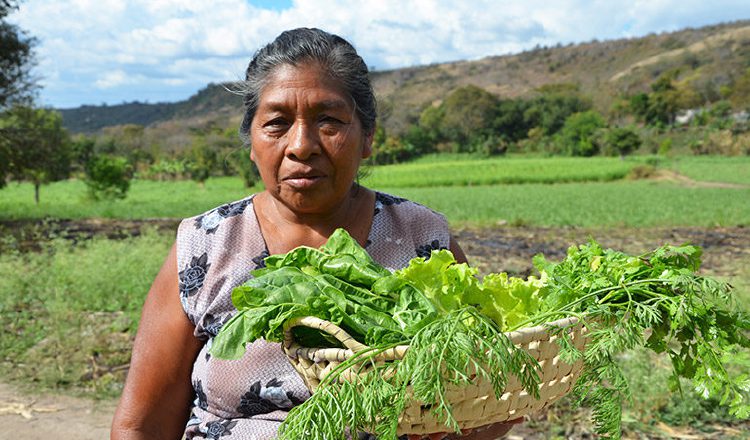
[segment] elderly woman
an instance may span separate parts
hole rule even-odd
[[[235,311],[230,298],[232,289],[248,279],[250,271],[263,265],[265,256],[286,252],[300,245],[320,247],[336,228],[344,228],[382,265],[393,270],[404,267],[412,257],[429,255],[431,249],[448,248],[463,262],[466,256],[451,237],[444,217],[418,204],[364,188],[355,181],[361,162],[370,155],[377,110],[365,63],[346,40],[316,29],[298,29],[285,32],[258,52],[247,68],[245,86],[245,114],[240,132],[250,140],[251,153],[265,186],[265,191],[181,222],[175,242],[146,299],[131,361],[131,368],[112,427],[112,439],[176,439],[180,438],[239,439],[272,439],[290,408],[303,402],[310,395],[298,374],[289,363],[278,344],[259,340],[247,346],[244,358],[236,361],[217,360],[208,354],[212,339]],[[497,438],[510,428],[501,423],[469,434],[467,438]]]

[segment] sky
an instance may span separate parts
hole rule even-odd
[[[750,0],[482,0],[460,1],[426,0],[294,0],[290,1],[256,0],[26,0],[7,19],[37,38],[35,75],[41,87],[37,104],[57,108],[130,102],[172,102],[186,99],[208,84],[242,79],[245,68],[254,53],[284,30],[299,27],[317,27],[342,36],[351,42],[370,67],[379,70],[516,53],[533,47],[633,37],[750,18]]]

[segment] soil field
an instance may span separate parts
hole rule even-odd
[[[603,245],[631,253],[642,253],[665,243],[680,244],[688,242],[704,248],[704,271],[731,280],[746,290],[750,285],[750,228],[692,228],[616,229],[496,227],[480,229],[459,229],[453,232],[473,265],[478,267],[481,273],[504,271],[517,275],[527,275],[533,271],[531,260],[534,255],[542,253],[552,260],[562,259],[568,246],[585,242],[591,236]],[[0,383],[0,424],[3,428],[0,438],[39,439],[55,438],[66,439],[103,439],[108,437],[108,428],[116,401],[91,401],[85,399],[25,392],[14,386]],[[146,228],[155,228],[165,233],[174,233],[177,222],[170,219],[126,221],[113,220],[0,222],[0,237],[12,235],[16,240],[0,240],[0,253],[4,242],[12,243],[22,251],[33,251],[41,240],[54,237],[77,241],[100,235],[115,239],[139,234]],[[569,439],[595,438],[587,428],[587,414],[577,414],[573,419],[557,420],[558,412],[550,411],[536,416],[529,422],[515,429],[509,438],[520,439],[564,438]],[[750,423],[731,426],[715,426],[713,432],[697,432],[658,425],[654,433],[625,434],[627,438],[743,438],[750,429]],[[742,292],[746,299],[750,296],[750,292]],[[551,425],[557,426],[553,433],[549,430]]]

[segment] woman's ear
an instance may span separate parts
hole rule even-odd
[[[361,157],[363,159],[370,157],[372,153],[372,145],[374,138],[375,128],[368,134],[364,136]]]
[[[254,161],[255,163],[254,150],[251,146],[250,151],[250,159],[253,163]]]

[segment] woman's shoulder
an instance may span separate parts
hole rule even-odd
[[[450,234],[448,222],[443,215],[423,205],[404,198],[384,193],[376,193],[376,203],[371,245],[368,249],[379,262],[389,268],[395,269],[406,266],[411,258],[429,256],[431,250],[448,248],[450,244]]]
[[[426,206],[408,199],[378,191],[375,191],[375,215],[378,215],[381,211],[388,210],[391,215],[396,215],[405,219],[412,219],[412,223],[421,224],[427,218],[431,218],[438,222],[447,224],[444,215]]]
[[[178,235],[192,229],[196,231],[201,231],[206,234],[214,234],[225,220],[243,214],[252,203],[255,194],[254,194],[239,200],[223,204],[197,215],[183,219],[180,224]]]
[[[215,261],[222,261],[222,265],[234,264],[239,256],[254,257],[262,253],[265,248],[265,243],[254,215],[252,207],[254,194],[243,199],[221,205],[195,216],[182,220],[178,228],[176,241],[178,266],[182,268],[200,265],[207,267]]]

